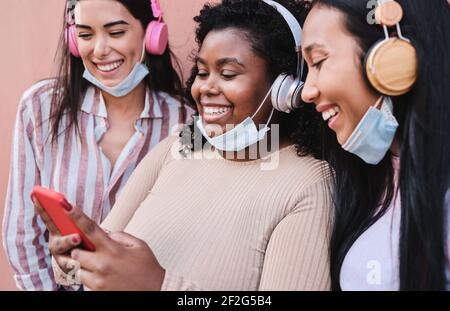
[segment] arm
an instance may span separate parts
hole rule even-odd
[[[273,232],[267,247],[259,290],[330,290],[329,257],[328,252],[329,240],[327,236],[331,206],[331,200],[325,180],[308,187],[304,192],[300,201],[292,213],[286,216],[278,225]]]
[[[158,144],[141,162],[137,167],[127,182],[112,210],[105,220],[101,225],[103,230],[116,233],[124,230],[133,215],[142,202],[147,196],[153,186],[164,163],[170,152],[172,152],[172,145],[176,150],[176,142],[179,138],[174,136],[170,136]],[[55,229],[50,244],[51,251],[56,260],[52,260],[53,269],[57,283],[63,285],[75,285],[80,284],[80,280],[74,277],[77,275],[67,273],[67,266],[73,266],[73,261],[69,260],[62,255],[70,251],[77,246],[78,243],[73,243],[72,236],[61,237]],[[43,211],[39,209],[42,217],[49,227],[53,226]],[[58,250],[57,244],[62,249]],[[83,219],[87,217],[83,213]],[[92,225],[92,227],[97,227],[97,225]],[[135,242],[141,246],[140,242]],[[95,254],[99,253],[98,249]],[[110,239],[103,239],[107,241]]]
[[[51,260],[48,249],[48,242],[45,236],[46,228],[34,210],[34,205],[30,198],[30,194],[33,186],[40,183],[40,173],[36,161],[36,154],[34,148],[34,126],[32,117],[31,106],[27,104],[27,100],[22,99],[19,106],[14,131],[10,171],[5,207],[3,230],[4,247],[10,263],[15,273],[16,285],[23,290],[54,290],[58,287],[54,281],[51,265]]]

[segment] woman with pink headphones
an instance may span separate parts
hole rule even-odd
[[[123,0],[109,1],[93,0],[85,1],[69,0],[66,4],[64,29],[61,42],[59,74],[56,78],[40,81],[25,92],[19,105],[13,140],[13,149],[4,223],[4,244],[11,264],[15,272],[15,279],[18,287],[25,290],[54,290],[59,287],[54,281],[48,242],[48,231],[36,213],[29,195],[34,185],[40,185],[62,193],[72,202],[83,207],[84,212],[99,223],[107,216],[115,202],[118,194],[137,165],[154,146],[190,117],[190,108],[184,106],[181,82],[177,72],[172,65],[172,55],[168,45],[168,30],[162,19],[163,13],[157,0]]]

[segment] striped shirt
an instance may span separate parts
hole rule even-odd
[[[41,185],[63,193],[70,202],[83,209],[86,214],[99,223],[108,215],[122,188],[137,165],[153,147],[187,121],[192,114],[192,109],[182,105],[175,99],[164,93],[147,91],[145,101],[144,109],[135,123],[135,132],[122,151],[113,168],[108,159],[102,152],[99,144],[102,137],[108,130],[107,111],[101,92],[95,87],[89,87],[84,96],[78,118],[80,136],[74,129],[66,131],[52,144],[50,134],[50,105],[54,87],[54,80],[46,80],[36,84],[24,93],[19,105],[14,131],[10,172],[3,226],[4,246],[14,272],[17,286],[24,290],[57,290],[51,266],[51,259],[48,249],[48,233],[45,226],[35,211],[30,196],[33,186]],[[63,116],[62,127],[68,124],[68,118]]]

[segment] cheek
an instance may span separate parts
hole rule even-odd
[[[329,66],[327,71],[321,72],[321,76],[319,80],[321,81],[321,92],[327,100],[338,105],[341,110],[341,116],[339,121],[340,125],[336,133],[338,138],[339,143],[343,144],[351,134],[370,106],[375,103],[377,96],[370,90],[365,81],[360,67],[359,60],[348,60],[340,62],[335,62]]]
[[[196,78],[194,81],[194,82],[191,87],[191,95],[196,102],[198,103],[198,102],[200,98],[200,88],[202,83]]]
[[[94,44],[88,41],[83,41],[85,40],[78,39],[77,44],[80,55],[83,61],[87,61],[90,54],[91,53],[94,51]]]
[[[261,96],[262,91],[261,91],[264,86],[262,83],[258,85],[254,81],[242,80],[237,80],[232,82],[228,82],[223,86],[223,90],[224,94],[229,101],[238,109],[244,111],[252,111],[253,108],[258,107],[264,95]]]
[[[136,62],[138,61],[141,56],[142,52],[142,46],[136,44],[136,42],[132,42],[134,43],[132,44],[127,45],[126,42],[118,42],[111,44],[111,48],[118,53],[124,57],[128,58]]]

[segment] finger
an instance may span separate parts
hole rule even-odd
[[[130,234],[122,232],[115,232],[109,234],[109,237],[123,246],[128,247],[137,247],[142,245],[143,241]]]
[[[81,242],[81,238],[78,234],[74,234],[65,236],[55,236],[51,234],[50,236],[49,247],[50,253],[54,255],[66,254],[69,252],[74,248],[79,246]]]
[[[97,291],[106,290],[106,283],[101,279],[95,273],[81,268],[77,271],[76,278],[80,283],[84,285],[86,291]]]
[[[75,273],[75,271],[80,265],[80,264],[67,255],[55,255],[57,256],[53,256],[55,260],[58,265],[66,274],[70,274],[73,270],[73,273]]]
[[[60,235],[60,231],[59,230],[55,225],[51,219],[48,215],[46,211],[42,208],[38,200],[34,198],[32,199],[35,206],[35,209],[40,216],[48,230],[49,230],[49,232],[55,235]]]
[[[109,238],[108,234],[104,232],[99,225],[82,212],[79,208],[74,207],[69,211],[66,212],[78,227],[85,235],[95,246],[97,248],[108,245],[108,243],[114,242]]]
[[[73,249],[71,252],[70,258],[78,262],[79,262],[80,265],[82,269],[91,271],[93,272],[103,270],[102,267],[104,264],[102,260],[99,256],[97,252],[92,252],[81,249]]]

